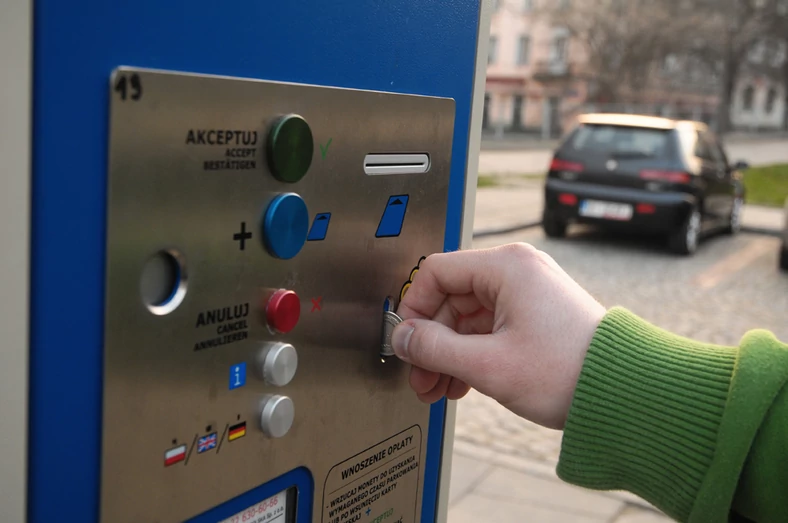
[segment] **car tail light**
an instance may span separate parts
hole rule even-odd
[[[564,205],[573,206],[577,204],[578,199],[576,195],[567,193],[561,193],[558,197],[558,202]]]
[[[664,181],[672,183],[688,184],[692,178],[688,173],[679,171],[651,170],[644,170],[640,172],[640,178],[646,180],[651,180]]]
[[[583,164],[575,162],[571,162],[563,160],[557,159],[553,159],[550,166],[550,171],[559,171],[582,172],[584,169]]]
[[[636,205],[636,212],[639,214],[653,214],[657,211],[655,205],[649,204],[639,203],[641,204]]]

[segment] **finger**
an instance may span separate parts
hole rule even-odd
[[[452,377],[447,375],[441,375],[439,380],[435,387],[429,391],[421,394],[417,394],[420,400],[423,402],[432,404],[444,397],[448,390]]]
[[[492,332],[494,326],[495,316],[493,312],[486,309],[481,309],[470,315],[462,316],[456,321],[455,330],[461,334],[488,334]]]
[[[486,251],[474,250],[431,255],[421,263],[420,268],[399,307],[400,315],[404,317],[433,318],[448,295],[463,295],[472,294],[478,297],[485,306],[491,310],[497,290],[497,285],[493,283],[497,271],[491,270],[492,257]]]
[[[461,380],[457,378],[452,378],[447,391],[445,395],[449,400],[458,400],[464,397],[469,392],[471,387]]]
[[[439,323],[427,320],[410,319],[395,327],[392,337],[392,344],[398,357],[412,364],[425,369],[461,378],[470,384],[468,377],[485,375],[494,360],[497,342],[495,335],[462,335]]]
[[[409,380],[411,388],[418,394],[426,393],[433,389],[438,384],[441,374],[436,372],[426,370],[416,366],[412,366]]]
[[[464,315],[470,315],[483,308],[480,302],[476,296],[472,294],[467,294],[463,295],[449,295],[432,318],[426,318],[443,324],[453,329],[457,323],[458,319]]]

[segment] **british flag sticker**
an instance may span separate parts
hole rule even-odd
[[[212,449],[216,448],[217,442],[217,432],[212,433],[207,435],[199,438],[198,442],[197,451],[199,453],[203,453]]]

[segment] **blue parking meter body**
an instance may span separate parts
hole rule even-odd
[[[478,148],[472,134],[482,117],[471,109],[483,94],[485,10],[478,0],[361,2],[151,1],[126,2],[15,0],[20,24],[29,24],[31,45],[18,68],[30,72],[30,110],[19,113],[29,126],[29,223],[23,225],[29,238],[23,327],[29,334],[17,353],[27,362],[18,397],[4,399],[6,412],[19,412],[22,458],[0,475],[22,495],[24,519],[31,522],[279,522],[283,523],[432,522],[444,519],[453,426],[452,406],[445,401],[424,406],[408,387],[408,366],[395,358],[380,358],[384,312],[396,310],[429,254],[460,249],[467,241]]]

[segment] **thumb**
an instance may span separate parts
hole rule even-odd
[[[469,375],[478,375],[488,363],[493,341],[491,335],[462,335],[438,322],[420,319],[407,320],[396,326],[392,334],[392,345],[397,356],[404,361],[427,370],[446,374],[466,380]]]

